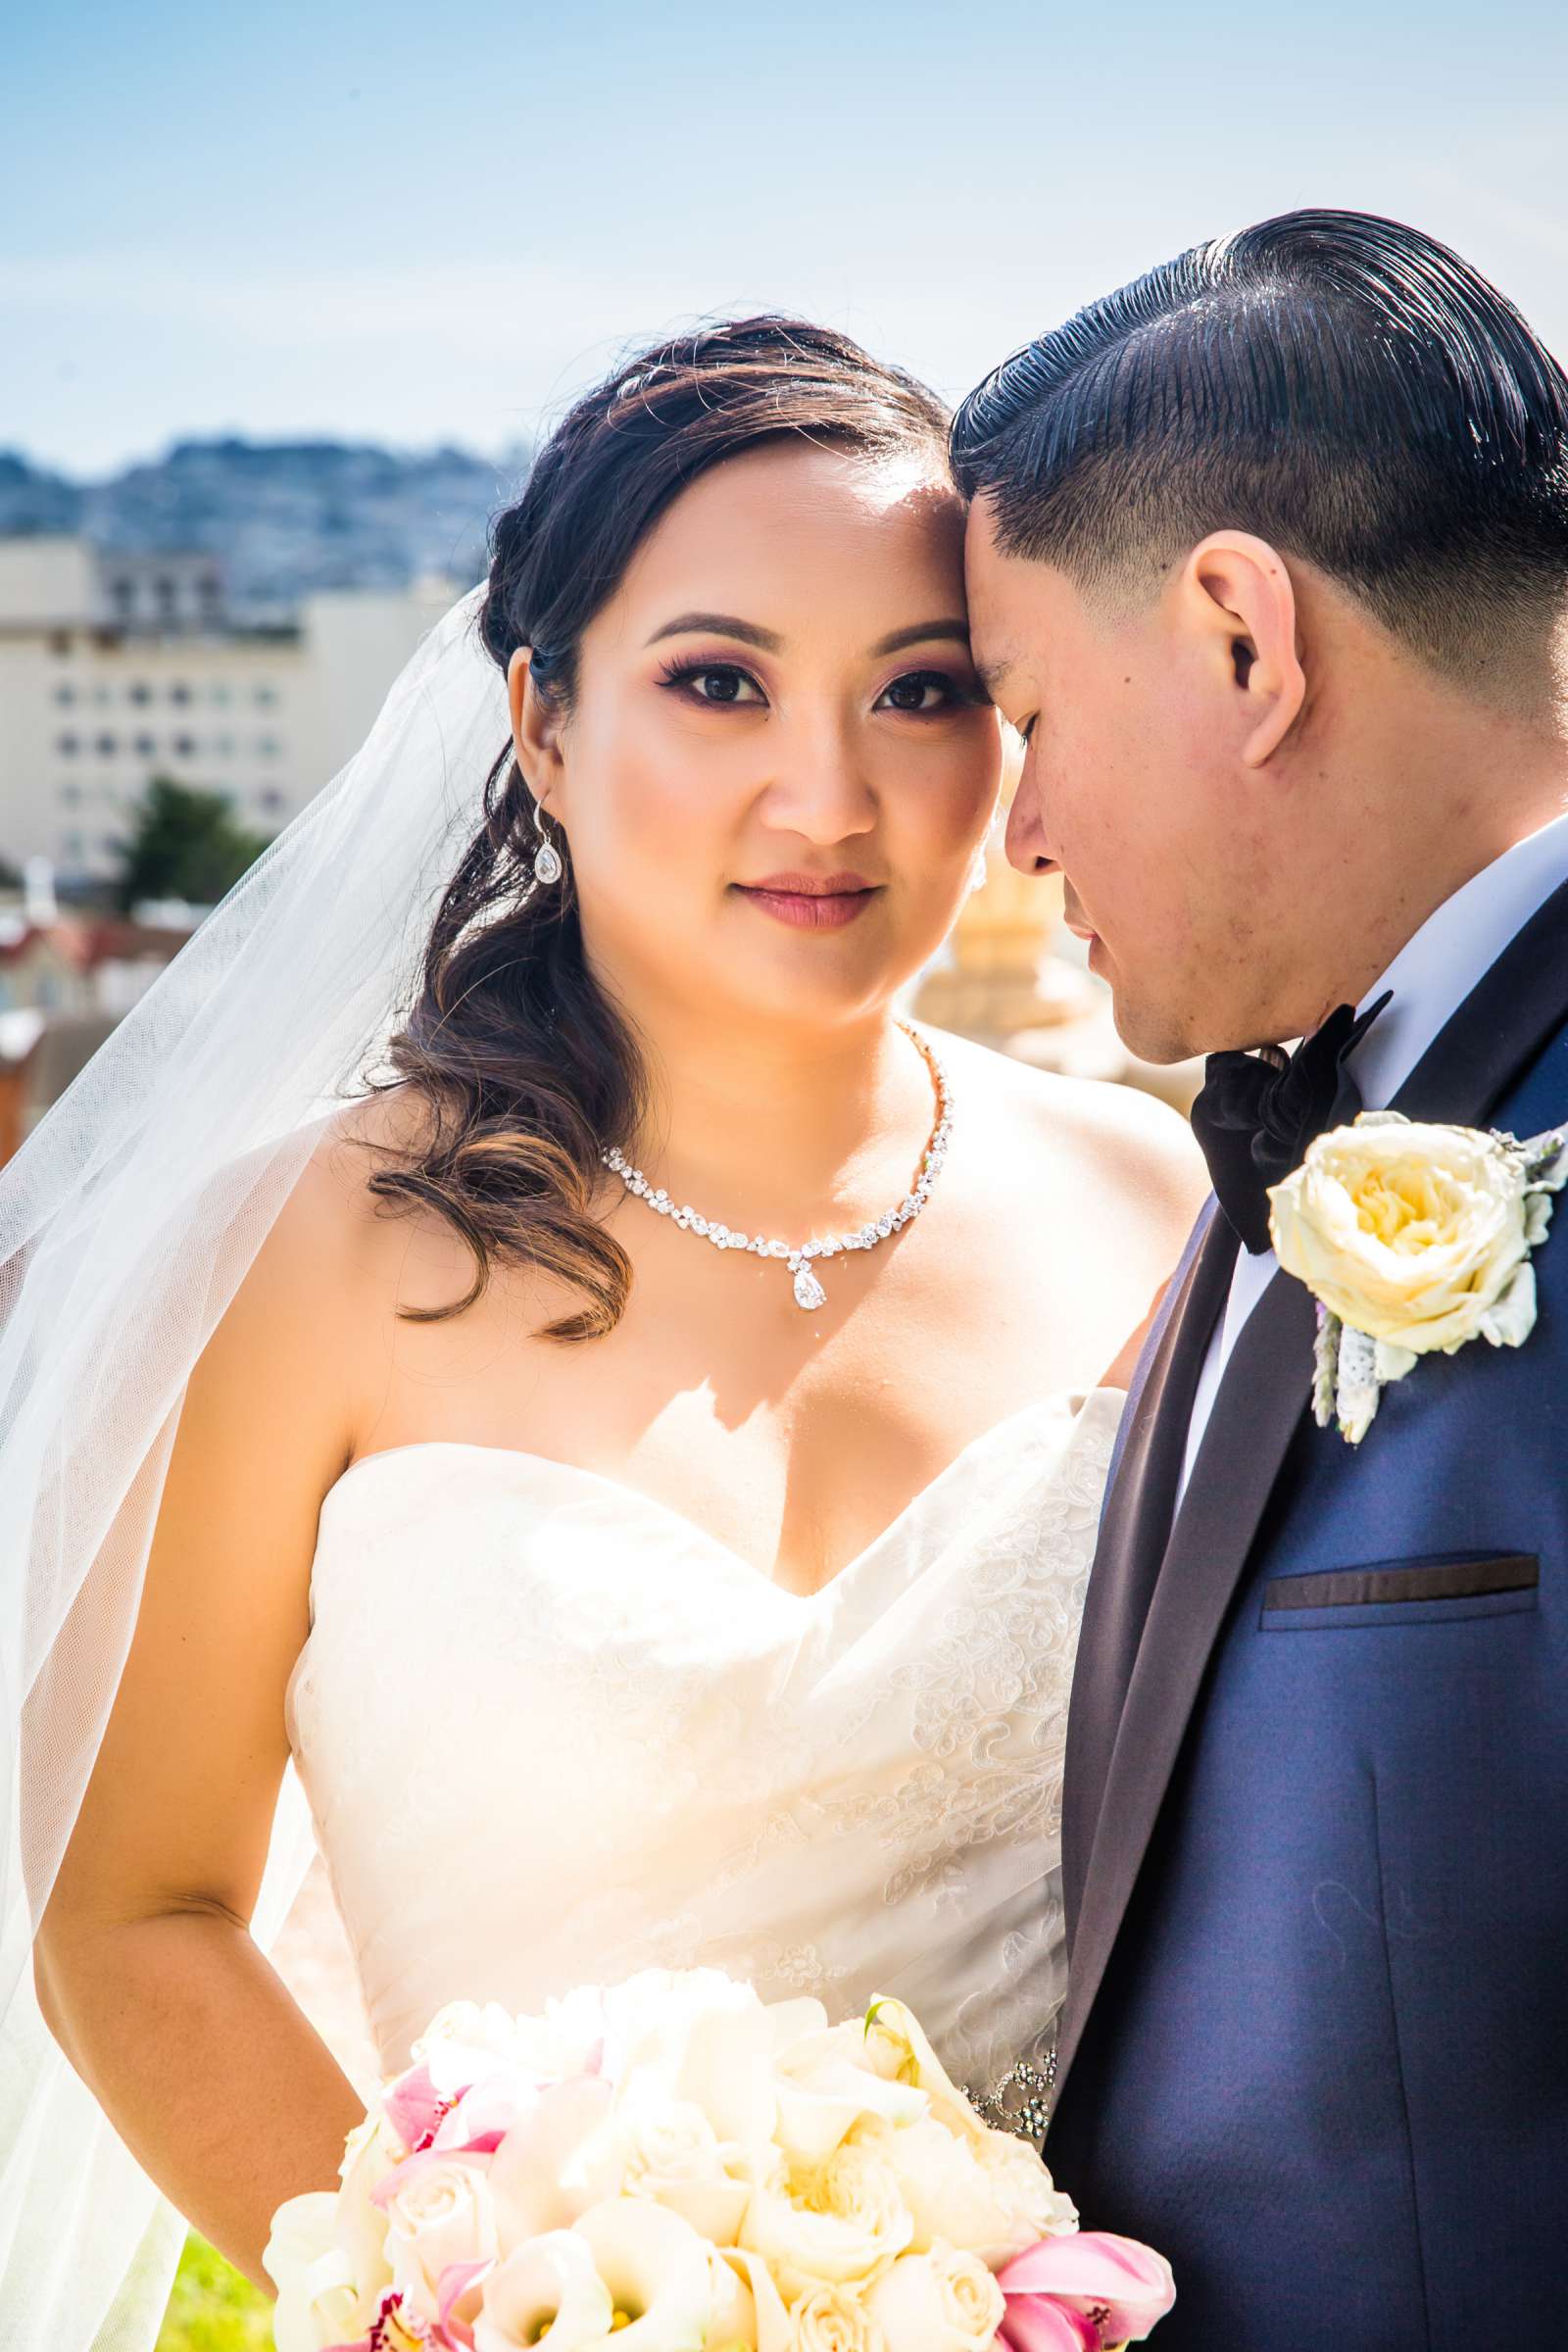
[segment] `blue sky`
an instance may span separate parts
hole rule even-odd
[[[1391,5],[1060,7],[1053,0],[771,7],[433,5],[92,6],[64,4],[9,30],[0,131],[0,441],[77,473],[98,471],[188,433],[325,434],[499,450],[529,432],[624,344],[714,312],[786,305],[830,319],[957,394],[1004,351],[1091,297],[1200,237],[1301,203],[1350,204],[1418,220],[1484,267],[1568,359],[1568,10],[1557,0]]]

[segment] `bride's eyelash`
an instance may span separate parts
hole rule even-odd
[[[911,684],[923,687],[936,686],[944,690],[946,699],[927,711],[905,711],[900,714],[914,717],[934,717],[944,715],[959,707],[979,707],[989,704],[990,698],[977,680],[966,680],[945,669],[929,668],[903,672],[888,683],[877,699],[879,703],[898,686]]]
[[[935,686],[943,690],[944,700],[926,711],[901,711],[904,716],[931,718],[944,714],[956,708],[987,706],[991,699],[978,681],[964,680],[944,669],[929,668],[902,672],[882,689],[877,698],[879,706],[897,686],[911,684],[923,687]],[[737,662],[688,657],[674,657],[660,665],[656,681],[660,687],[688,691],[698,679],[715,674],[743,679],[765,699],[765,691],[756,676]],[[719,698],[694,697],[710,709],[758,707],[750,704],[726,704]]]
[[[689,688],[694,681],[702,677],[717,674],[744,679],[760,693],[763,692],[760,681],[735,661],[675,657],[661,665],[656,681],[660,686],[676,689]],[[723,702],[696,696],[709,708],[725,708]]]

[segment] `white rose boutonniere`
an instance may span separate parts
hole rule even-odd
[[[1545,1238],[1556,1193],[1568,1180],[1568,1125],[1522,1143],[1511,1135],[1448,1125],[1414,1123],[1396,1111],[1369,1112],[1315,1139],[1298,1169],[1270,1191],[1272,1238],[1280,1266],[1302,1282],[1319,1304],[1313,1413],[1320,1427],[1334,1421],[1348,1442],[1358,1445],[1376,1414],[1382,1387],[1406,1376],[1423,1353],[1454,1351],[1478,1336],[1496,1346],[1521,1346],[1536,1322],[1536,1284],[1529,1253]]]

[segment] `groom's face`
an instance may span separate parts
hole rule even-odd
[[[1267,964],[1264,846],[1239,839],[1234,801],[1222,787],[1210,671],[1157,595],[1145,610],[1106,613],[1055,567],[1000,551],[983,496],[970,514],[965,557],[975,665],[1002,712],[1027,739],[1025,761],[1008,819],[1006,854],[1020,872],[1063,875],[1066,922],[1089,946],[1089,964],[1112,989],[1116,1027],[1131,1050],[1151,1061],[1169,1062],[1208,1048],[1248,1021],[1241,1004]]]

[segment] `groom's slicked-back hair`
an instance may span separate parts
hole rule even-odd
[[[1314,564],[1359,597],[1389,630],[1437,667],[1475,687],[1496,682],[1527,632],[1536,650],[1568,597],[1568,379],[1515,308],[1456,254],[1410,226],[1348,211],[1298,211],[1190,249],[1013,354],[965,399],[954,422],[951,453],[961,489],[989,497],[998,543],[1007,552],[1057,565],[1087,590],[1149,591],[1191,547],[1216,527],[1243,528]]]

